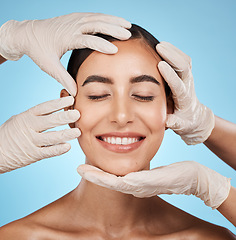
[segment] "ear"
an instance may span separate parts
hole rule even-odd
[[[62,89],[60,93],[60,98],[70,96],[70,94],[66,91],[68,90]],[[74,106],[71,106],[64,108],[64,111],[73,110],[74,108]],[[71,127],[69,128],[74,128],[75,126],[75,124],[73,123],[69,123],[71,124],[67,124]]]
[[[174,102],[172,97],[172,93],[171,92],[167,98],[167,114],[173,114],[174,112]]]
[[[170,94],[167,98],[167,114],[173,114],[174,112],[174,102],[172,97],[172,93],[170,93]],[[166,126],[165,130],[169,129],[167,127]]]

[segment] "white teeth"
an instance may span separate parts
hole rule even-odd
[[[126,145],[137,142],[140,140],[137,138],[131,138],[123,137],[125,138],[115,137],[104,137],[101,139],[105,142],[112,144],[122,145]]]
[[[121,144],[121,138],[117,137],[119,138],[114,139],[116,140],[116,144]]]
[[[127,142],[128,139],[126,138],[122,138],[122,145],[127,145],[128,140]]]
[[[112,137],[111,144],[116,144],[116,140],[115,137]]]

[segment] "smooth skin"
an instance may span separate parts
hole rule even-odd
[[[204,143],[208,148],[227,164],[236,170],[236,124],[233,123],[216,116],[215,117],[215,126],[210,136]],[[221,140],[224,139],[223,141]]]
[[[148,149],[154,152],[158,150],[159,146],[152,146],[152,140],[158,137],[162,138],[162,133],[165,129],[165,115],[159,117],[164,108],[168,112],[165,99],[163,82],[156,67],[157,62],[161,60],[144,47],[139,41],[132,40],[124,42],[114,42],[119,49],[118,54],[110,56],[95,52],[86,59],[79,70],[78,89],[75,106],[81,113],[81,119],[74,124],[81,129],[82,135],[85,134],[84,139],[79,139],[89,163],[96,165],[103,169],[109,169],[114,173],[119,173],[136,170],[149,169],[150,154],[148,162],[146,158],[139,157],[146,148],[141,148],[127,154],[127,163],[122,162],[123,156],[116,156],[116,164],[111,160],[104,161],[98,153],[107,158],[111,153],[95,142],[95,135],[110,131],[140,131],[147,136],[147,143]],[[183,211],[167,203],[157,196],[149,198],[137,198],[131,195],[125,194],[101,187],[82,179],[77,188],[60,199],[22,219],[6,225],[0,229],[1,240],[22,239],[64,239],[68,240],[81,239],[157,239],[161,240],[172,239],[235,239],[231,232],[221,227],[208,223],[190,215]],[[114,84],[94,83],[87,84],[87,89],[80,87],[87,77],[95,74],[112,78]],[[160,86],[146,82],[131,84],[130,79],[138,75],[151,75],[161,82]],[[150,93],[154,87],[159,92],[154,101],[143,102],[133,96]],[[109,92],[110,96],[100,101],[95,101],[87,98],[92,95],[100,95]],[[143,115],[148,107],[153,108],[155,113],[147,119]],[[81,108],[85,105],[93,107],[93,113],[96,117],[88,119],[86,115],[90,114],[91,108]],[[93,154],[87,152],[86,143],[94,146]],[[152,123],[158,120],[161,125],[159,129]],[[131,156],[139,158],[140,163],[131,165],[136,161]],[[62,98],[69,95],[65,90],[61,94]],[[150,67],[144,67],[146,61]],[[103,105],[114,106],[107,108]],[[145,92],[139,91],[145,88]],[[111,166],[115,164],[117,169]]]

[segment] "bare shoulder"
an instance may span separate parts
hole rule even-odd
[[[26,240],[30,239],[32,240],[37,239],[35,233],[36,233],[35,228],[37,227],[32,224],[28,224],[24,221],[20,219],[20,220],[15,221],[3,226],[3,227],[0,228],[0,240],[12,240],[16,239],[21,240]]]
[[[15,239],[20,240],[29,240],[48,239],[43,237],[46,235],[51,236],[52,232],[51,234],[50,228],[47,228],[42,220],[41,220],[45,214],[45,210],[47,210],[47,209],[49,205],[48,205],[32,213],[27,216],[7,224],[0,228],[0,240],[11,240]]]
[[[206,222],[205,223],[199,224],[198,224],[190,229],[188,229],[186,235],[192,237],[188,239],[192,239],[212,240],[235,240],[236,238],[236,237],[232,232],[227,229],[223,227],[219,226]]]
[[[58,236],[66,238],[68,236],[56,226],[60,223],[65,223],[61,217],[59,209],[63,209],[62,207],[58,208],[60,202],[60,198],[52,203],[32,213],[25,217],[7,224],[0,228],[0,240],[28,240],[55,239],[59,239]]]
[[[163,239],[190,239],[197,240],[199,239],[204,240],[208,240],[212,239],[217,240],[236,240],[236,236],[232,232],[225,228],[208,222],[200,219],[172,205],[166,202],[162,202],[162,209],[165,209],[161,213],[161,217],[157,218],[157,224],[154,225],[156,230],[158,230],[158,226],[162,226],[157,234],[161,234],[167,237]],[[154,215],[159,215],[155,210],[155,204],[154,206]],[[162,220],[160,223],[160,219]],[[152,218],[155,219],[155,217]]]
[[[37,223],[32,221],[30,221],[26,218],[25,220],[24,218],[10,223],[0,228],[0,240],[31,240],[54,239],[58,239],[58,232],[42,224]]]

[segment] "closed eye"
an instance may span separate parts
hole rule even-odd
[[[91,100],[101,100],[106,98],[111,95],[109,94],[106,94],[102,95],[91,95],[87,97]]]
[[[142,96],[133,94],[132,96],[137,99],[141,101],[153,101],[154,100],[154,96]]]

